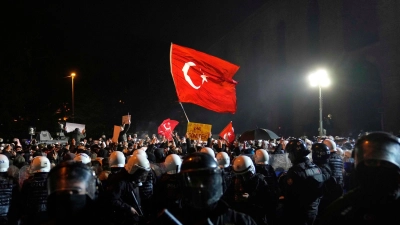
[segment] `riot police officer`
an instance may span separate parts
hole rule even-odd
[[[229,155],[225,152],[218,152],[216,156],[216,159],[220,168],[222,172],[221,172],[223,179],[223,191],[225,192],[227,188],[230,184],[232,180],[233,173],[232,171],[232,167],[230,164],[230,159]]]
[[[143,185],[143,183],[146,179],[148,174],[151,170],[150,163],[145,156],[138,154],[137,155],[130,157],[123,170],[108,178],[107,195],[108,201],[115,213],[111,215],[115,224],[139,224],[139,222],[143,222],[143,218],[144,213],[142,210],[141,200],[139,191],[139,187]]]
[[[202,224],[212,224],[216,225],[233,224],[254,225],[256,224],[252,218],[246,214],[240,213],[230,208],[224,201],[220,199],[223,193],[221,171],[215,159],[207,153],[197,152],[190,154],[184,158],[181,167],[180,177],[182,184],[181,188],[182,196],[178,208],[172,208],[164,211],[153,223],[156,224],[183,224],[187,225]]]
[[[9,168],[9,160],[7,156],[3,154],[0,154],[0,187],[1,185],[0,192],[0,224],[2,225],[17,224],[18,216],[18,211],[17,213],[18,205],[20,199],[19,190],[19,186],[17,180],[9,176],[7,172]]]
[[[157,213],[165,208],[171,208],[176,207],[181,196],[180,192],[179,183],[179,174],[182,162],[182,159],[176,154],[171,154],[166,157],[164,164],[165,169],[165,173],[163,173],[155,186],[155,196],[154,201],[156,202],[155,206]]]
[[[285,224],[291,224],[312,225],[316,218],[318,211],[318,207],[322,194],[323,183],[324,181],[321,169],[313,163],[311,161],[307,156],[311,152],[306,147],[304,143],[301,139],[293,139],[288,142],[285,149],[289,154],[289,158],[292,163],[292,167],[288,171],[285,177],[281,178],[284,185],[282,189],[284,196],[283,207]]]
[[[330,151],[327,145],[318,142],[311,145],[313,162],[321,169],[323,176],[324,181],[323,196],[318,207],[318,213],[317,218],[322,214],[326,207],[331,203],[337,198],[337,192],[341,192],[341,186],[337,183],[332,171],[328,163],[329,161]]]
[[[61,163],[52,168],[48,174],[47,183],[48,194],[47,203],[47,207],[50,224],[74,224],[78,225],[83,224],[87,224],[87,220],[82,220],[82,218],[90,218],[94,224],[99,224],[101,217],[97,215],[99,205],[97,203],[97,184],[96,179],[91,168],[81,162],[70,160]]]
[[[234,159],[232,168],[234,176],[230,185],[224,194],[224,199],[236,210],[250,215],[259,225],[272,223],[275,214],[278,201],[278,196],[272,192],[265,179],[264,175],[256,173],[254,164],[250,157],[244,155],[240,155]]]
[[[22,224],[40,224],[48,221],[47,202],[48,191],[47,186],[47,176],[51,168],[50,164],[50,160],[45,156],[36,156],[32,161],[30,166],[30,170],[33,174],[33,176],[24,181],[21,189],[22,201]]]
[[[355,146],[354,152],[355,156],[355,177],[358,186],[352,190],[346,193],[343,197],[331,204],[321,218],[321,224],[399,224],[400,220],[397,213],[400,211],[400,143],[397,137],[385,132],[372,132],[359,138]]]

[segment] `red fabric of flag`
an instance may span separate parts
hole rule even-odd
[[[158,134],[164,135],[168,140],[172,140],[172,133],[175,128],[179,123],[179,122],[175,120],[170,120],[169,118],[165,120],[164,120],[158,128]]]
[[[234,129],[232,125],[232,121],[220,132],[219,136],[230,143],[234,141],[235,139]]]
[[[192,103],[216,112],[223,113],[236,113],[236,86],[237,82],[232,78],[239,68],[239,66],[196,50],[180,46],[175,44],[171,44],[170,54],[171,72],[175,85],[179,101],[181,102]]]

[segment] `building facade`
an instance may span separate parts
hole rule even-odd
[[[240,69],[234,77],[238,82],[237,88],[238,110],[234,117],[238,120],[245,118],[249,125],[257,124],[276,131],[283,136],[312,136],[318,134],[319,109],[318,88],[314,88],[309,85],[308,74],[318,68],[326,68],[331,79],[331,86],[322,89],[324,119],[330,113],[333,119],[323,121],[328,135],[341,136],[355,136],[364,131],[382,130],[398,134],[400,130],[400,62],[400,15],[400,2],[393,0],[350,0],[328,1],[317,0],[299,1],[281,0],[283,1],[270,1],[208,49],[209,53],[239,65]],[[250,127],[245,124],[240,126]]]

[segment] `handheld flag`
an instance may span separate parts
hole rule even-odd
[[[182,102],[192,103],[216,112],[223,113],[236,113],[236,86],[237,82],[232,78],[239,68],[239,66],[196,50],[180,46],[175,44],[171,44],[170,54],[171,72],[176,89],[179,101]]]
[[[232,121],[221,131],[222,132],[218,135],[222,138],[227,141],[229,141],[229,143],[233,142],[235,139],[234,129],[232,125]]]
[[[158,134],[164,135],[168,140],[172,140],[172,133],[175,128],[179,123],[179,122],[175,120],[170,120],[169,118],[165,120],[164,120],[158,128]]]

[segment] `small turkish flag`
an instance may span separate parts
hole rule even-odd
[[[218,135],[222,138],[227,141],[229,141],[229,143],[233,142],[235,139],[234,129],[232,125],[232,121],[221,131],[222,132]]]
[[[168,140],[172,140],[172,133],[175,128],[179,123],[179,122],[175,120],[170,120],[169,118],[165,120],[164,120],[160,126],[158,128],[158,134],[164,135]]]
[[[195,104],[216,112],[223,113],[236,113],[236,86],[237,82],[232,78],[239,68],[240,67],[216,57],[200,52],[196,50],[180,46],[175,44],[171,44],[170,54],[171,72],[176,89],[179,102],[186,102]]]

